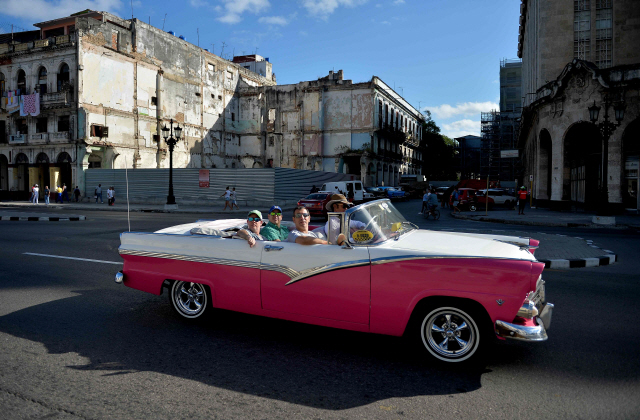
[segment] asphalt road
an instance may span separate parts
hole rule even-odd
[[[117,252],[120,232],[127,230],[126,212],[86,212],[86,222],[0,222],[0,419],[190,419],[361,418],[365,419],[432,418],[584,418],[640,418],[640,332],[635,321],[640,317],[638,261],[640,257],[640,235],[631,231],[532,227],[531,232],[566,233],[593,239],[620,256],[620,262],[610,266],[564,270],[545,270],[548,299],[556,305],[549,341],[535,344],[508,342],[495,347],[484,366],[474,369],[437,366],[409,351],[405,339],[344,331],[217,310],[208,322],[189,323],[174,315],[165,296],[155,296],[114,284],[113,277],[121,260]],[[511,226],[456,220],[445,214],[437,223],[417,217],[418,201],[397,205],[406,216],[424,228],[452,230],[527,230],[525,226]],[[132,213],[131,230],[149,231],[206,217],[185,214]],[[104,261],[96,262],[43,257],[24,253],[46,254]]]

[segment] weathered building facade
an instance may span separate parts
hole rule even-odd
[[[68,17],[35,24],[41,31],[30,31],[0,44],[0,85],[4,98],[0,112],[0,193],[17,199],[27,197],[31,184],[79,186],[85,192],[84,173],[88,168],[118,169],[127,168],[169,168],[169,155],[161,129],[172,121],[184,130],[173,152],[173,165],[177,168],[246,168],[279,167],[320,170],[355,174],[368,185],[397,185],[400,173],[418,173],[421,167],[420,130],[421,114],[377,77],[368,82],[356,84],[342,78],[342,71],[319,80],[277,87],[271,63],[258,55],[237,57],[237,62],[231,62],[137,19],[125,20],[108,13],[88,10]],[[40,101],[40,114],[20,116],[21,112],[7,105],[9,97],[30,95],[35,92]]]
[[[522,79],[523,107],[518,146],[524,150],[525,177],[533,176],[533,195],[539,203],[559,207],[575,205],[593,208],[603,201],[603,189],[608,189],[608,202],[612,204],[615,210],[638,209],[638,161],[640,154],[640,24],[640,8],[636,0],[523,0],[521,6],[518,56],[522,58]],[[599,123],[606,113],[615,128],[608,139],[590,120],[589,107],[600,107]],[[617,123],[613,107],[624,108],[624,117]]]

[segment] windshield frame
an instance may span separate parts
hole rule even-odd
[[[414,224],[406,220],[400,212],[392,203],[390,199],[386,198],[367,202],[350,208],[344,212],[344,217],[341,231],[345,234],[350,245],[354,247],[371,246],[377,246],[382,245],[392,240],[396,240],[404,234],[414,230],[419,230],[419,228]],[[393,208],[404,220],[401,225],[408,227],[404,229],[397,235],[392,237],[388,237],[380,242],[361,244],[355,242],[349,233],[349,228],[353,214],[366,208],[376,206],[383,203],[385,203]]]

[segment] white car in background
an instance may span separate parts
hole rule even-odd
[[[511,195],[507,191],[500,189],[489,189],[488,192],[489,202],[489,206],[498,205],[503,206],[507,208],[512,208],[516,205],[517,201],[516,197]],[[477,191],[476,195],[478,202],[478,207],[482,208],[485,203],[485,196],[487,189]]]

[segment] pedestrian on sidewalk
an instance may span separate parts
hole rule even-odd
[[[38,204],[39,196],[39,188],[38,184],[35,184],[33,188],[33,202],[34,204]]]
[[[458,206],[459,204],[460,194],[458,188],[456,188],[451,195],[451,202],[452,210],[453,208],[452,214],[458,213],[462,212],[461,211]]]
[[[426,211],[427,203],[429,196],[427,190],[423,190],[422,206],[420,212],[417,214],[419,215],[423,214]]]
[[[231,187],[227,186],[225,192],[219,197],[224,197],[225,199],[225,206],[223,209],[224,212],[227,208],[228,207],[229,207],[231,211],[233,208],[230,202],[231,198],[231,191],[228,189]]]
[[[239,211],[239,208],[237,204],[237,199],[236,194],[235,187],[233,187],[231,193],[231,209],[233,210],[234,205]]]
[[[112,193],[112,205],[116,204],[115,203],[115,187],[113,186],[111,187]]]
[[[99,198],[101,203],[103,203],[102,192],[101,184],[99,184],[97,188],[95,190],[95,194],[94,196],[96,204],[98,203],[98,198]]]
[[[107,191],[108,205],[109,206],[113,205],[112,204],[112,190],[110,186]]]
[[[29,200],[30,203],[33,203],[34,192],[33,190],[35,185],[36,184],[32,185],[31,190],[31,194]]]
[[[81,194],[79,189],[78,186],[76,186],[73,193],[75,197],[75,202],[78,202]]]
[[[60,203],[63,203],[62,196],[62,188],[58,185],[56,189],[56,202],[57,204],[59,200]]]
[[[50,204],[50,191],[48,186],[45,186],[44,193],[45,204],[48,205]]]
[[[61,201],[63,202],[64,198],[66,197],[68,203],[70,203],[70,200],[68,194],[68,190],[66,186],[67,185],[63,183],[62,186],[62,197]]]
[[[518,206],[519,216],[520,214],[524,215],[524,209],[526,204],[527,196],[527,192],[525,187],[523,186],[522,185],[518,193]]]

